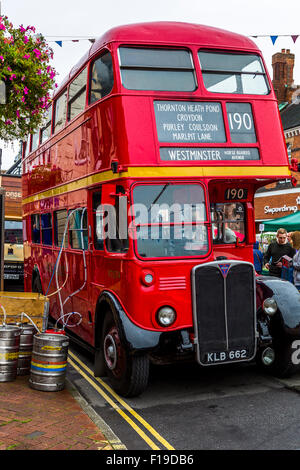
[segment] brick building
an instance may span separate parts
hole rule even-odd
[[[289,160],[296,159],[300,164],[300,86],[294,85],[293,72],[295,56],[291,54],[289,49],[282,49],[282,51],[273,55],[272,59],[273,75],[273,85],[277,98],[288,152]],[[256,230],[258,232],[258,225],[264,221],[292,214],[300,210],[300,173],[296,172],[292,172],[292,176],[298,180],[298,184],[295,188],[288,179],[264,187],[258,190],[255,196],[255,208]]]

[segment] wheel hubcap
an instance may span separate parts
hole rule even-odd
[[[104,344],[104,352],[106,363],[110,370],[111,370],[115,369],[117,362],[117,347],[113,337],[110,333],[105,337]]]

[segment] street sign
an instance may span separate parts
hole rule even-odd
[[[260,232],[264,231],[264,224],[259,224],[259,230]]]

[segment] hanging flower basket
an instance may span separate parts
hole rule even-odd
[[[54,88],[56,71],[49,63],[53,56],[53,51],[47,44],[43,36],[35,34],[35,30],[33,26],[14,28],[7,17],[0,17],[0,139],[7,141],[15,139],[24,139],[28,134],[36,131],[38,127],[43,126],[45,111],[51,100],[50,91]]]

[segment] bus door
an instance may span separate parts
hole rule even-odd
[[[104,247],[103,222],[104,214],[102,208],[102,187],[99,187],[91,192],[91,197],[89,197],[90,211],[92,215],[89,227],[90,237],[89,250],[90,254],[89,277],[89,288],[90,290],[89,295],[91,300],[91,304],[94,306],[100,293],[103,289],[105,285],[104,264]]]
[[[89,304],[88,293],[88,268],[90,260],[89,259],[90,256],[88,250],[88,215],[86,207],[80,207],[74,211],[70,217],[68,226],[69,228],[69,243],[70,247],[68,263],[69,261],[69,276],[71,276],[71,291],[69,295],[69,300],[65,300],[64,312],[78,312],[82,317],[81,321],[83,325],[84,331],[86,331],[86,326],[89,322],[87,310]],[[80,317],[77,315],[73,315],[68,321],[69,324],[74,325],[79,323]],[[76,333],[76,328],[74,332]]]
[[[120,295],[121,290],[121,286],[125,285],[121,281],[122,272],[124,272],[124,257],[128,251],[129,244],[128,241],[127,218],[127,198],[125,194],[125,189],[122,185],[116,184],[105,184],[103,188],[102,196],[103,220],[104,248],[105,252],[104,261],[104,274],[105,278],[104,283],[107,288]]]

